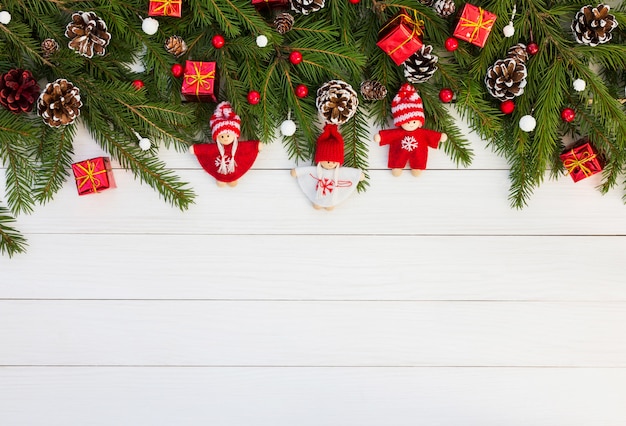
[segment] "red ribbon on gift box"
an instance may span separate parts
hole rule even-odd
[[[77,183],[79,191],[82,191],[82,187],[89,182],[91,184],[91,188],[93,192],[97,192],[97,190],[101,185],[101,181],[94,176],[100,174],[107,173],[106,168],[96,171],[97,164],[92,161],[88,160],[84,162],[88,166],[86,167],[81,163],[75,165],[84,173],[84,175],[76,178]]]
[[[461,27],[472,28],[473,29],[468,41],[472,43],[478,39],[481,30],[487,31],[487,32],[491,31],[492,27],[494,23],[494,19],[484,20],[485,10],[479,7],[478,10],[479,15],[477,21],[473,21],[463,17],[461,17],[459,23]]]
[[[395,24],[398,19],[400,19],[400,23],[405,22],[409,24],[412,28],[412,33],[408,36],[406,40],[401,43],[389,52],[387,52],[389,56],[392,56],[396,51],[400,49],[406,44],[410,42],[415,36],[419,36],[423,33],[421,28],[423,27],[424,21],[418,19],[415,11],[413,20],[407,13],[403,11],[391,20],[384,26],[379,30],[379,34],[383,33],[387,28]]]
[[[571,157],[567,158],[563,163],[566,168],[571,175],[577,168],[587,177],[591,176],[594,172],[584,164],[594,160],[598,156],[587,151],[582,152],[578,158],[574,149],[572,149],[569,154]]]
[[[185,83],[191,87],[195,86],[196,97],[200,94],[200,89],[210,90],[212,80],[215,78],[215,70],[203,74],[201,67],[199,67],[197,63],[194,63],[194,70],[195,74],[191,75],[185,75]]]
[[[176,12],[177,8],[174,6],[182,6],[182,0],[150,0],[154,3],[161,3],[159,6],[155,7],[153,11],[154,13],[161,12],[163,13],[163,16],[167,16]]]

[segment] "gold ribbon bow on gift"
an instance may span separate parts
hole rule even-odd
[[[592,154],[588,152],[583,152],[580,156],[580,158],[576,156],[574,149],[572,149],[570,153],[572,157],[565,160],[564,165],[571,175],[578,167],[587,178],[593,174],[591,169],[584,164],[591,161],[597,157],[597,154]]]
[[[494,19],[484,20],[485,9],[478,8],[479,14],[478,20],[475,22],[463,17],[460,18],[460,23],[463,27],[474,28],[473,29],[468,41],[471,43],[475,41],[478,37],[480,33],[480,30],[490,31],[494,23]]]
[[[424,25],[424,21],[417,18],[417,14],[414,10],[412,19],[404,10],[379,30],[379,34],[384,32],[387,28],[395,24],[398,19],[400,19],[400,22],[405,21],[412,27],[412,32],[405,41],[401,43],[388,53],[388,55],[393,55],[396,51],[400,49],[406,44],[412,40],[414,36],[418,36],[422,35],[422,28]]]
[[[86,161],[87,167],[86,167],[81,164],[76,165],[85,175],[75,178],[78,184],[79,189],[83,187],[87,182],[91,182],[92,191],[97,192],[97,189],[101,184],[100,180],[95,177],[95,175],[106,173],[106,168],[96,172],[96,166],[95,162],[90,161]]]
[[[169,16],[174,9],[173,5],[180,5],[182,4],[182,0],[151,0],[161,4],[159,6],[155,7],[154,12],[163,12],[163,16]]]
[[[207,73],[203,74],[201,69],[197,63],[193,63],[195,75],[187,75],[185,78],[186,83],[190,86],[196,86],[196,96],[199,96],[200,90],[203,86],[207,91],[211,86],[211,82],[215,77],[215,70],[211,71]]]

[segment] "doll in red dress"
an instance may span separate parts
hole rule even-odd
[[[236,186],[239,178],[251,168],[260,149],[260,144],[258,140],[244,141],[239,141],[241,119],[233,110],[229,102],[220,102],[210,120],[210,124],[212,132],[212,138],[215,143],[192,144],[190,151],[195,154],[204,170],[216,179],[218,186]]]
[[[392,170],[393,176],[400,176],[408,161],[413,176],[418,176],[426,167],[428,155],[428,148],[437,148],[439,143],[447,141],[447,134],[423,128],[425,120],[423,104],[420,96],[411,84],[406,83],[401,86],[397,95],[393,99],[391,109],[396,129],[382,130],[374,136],[374,141],[380,144],[380,146],[389,145],[388,167]]]

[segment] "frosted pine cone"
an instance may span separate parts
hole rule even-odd
[[[611,31],[617,27],[618,23],[614,15],[609,14],[610,6],[601,4],[596,7],[586,6],[580,9],[572,23],[571,28],[578,43],[588,45],[593,47],[610,41],[612,37]]]
[[[49,39],[46,39],[41,43],[42,55],[44,58],[48,58],[53,54],[59,50],[59,45],[57,41],[51,38],[47,38]]]
[[[381,83],[377,81],[373,80],[366,80],[361,83],[360,90],[362,95],[364,99],[369,101],[380,100],[386,96],[388,92],[386,87]]]
[[[423,83],[430,79],[438,69],[437,64],[439,58],[435,55],[432,54],[433,46],[427,45],[429,46],[424,46],[418,51],[412,55],[403,63],[404,67],[404,74],[408,81],[412,83]]]
[[[41,94],[37,102],[37,106],[38,114],[41,115],[45,123],[52,127],[58,127],[70,124],[80,115],[80,108],[82,104],[80,97],[80,90],[70,82],[64,79],[58,79],[55,81],[47,84],[44,90]]]
[[[510,48],[507,53],[507,58],[512,58],[523,63],[525,63],[529,59],[529,55],[527,51],[526,45],[522,43],[518,43]]]
[[[278,33],[283,34],[291,30],[293,26],[295,18],[291,14],[286,12],[281,13],[277,14],[274,20],[274,24],[276,29]]]
[[[455,13],[456,9],[455,5],[454,0],[436,0],[432,2],[432,7],[439,16],[446,18],[450,16]]]
[[[323,8],[325,4],[325,0],[290,0],[290,4],[291,10],[304,15],[308,15],[310,13],[315,12]]]
[[[5,108],[14,113],[29,112],[33,109],[33,106],[40,93],[40,89],[30,70],[21,69],[12,69],[0,76],[0,102]]]
[[[112,36],[107,30],[106,23],[93,12],[77,12],[72,15],[72,22],[68,23],[65,33],[66,37],[70,38],[68,45],[69,48],[88,58],[92,58],[94,54],[101,56],[105,55],[105,49],[108,45]]]
[[[164,44],[164,47],[167,52],[175,56],[175,57],[179,57],[183,55],[187,52],[188,48],[183,38],[177,35],[175,35],[167,38]]]
[[[358,99],[357,94],[354,90],[351,85],[341,80],[332,80],[323,84],[317,91],[316,105],[318,110],[323,117],[326,123],[335,124],[342,124],[348,121],[356,112],[358,105]]]
[[[512,58],[505,58],[507,59],[497,60],[492,66],[488,68],[485,80],[486,87],[492,96],[502,101],[512,99],[523,94],[526,84],[527,70],[525,64]]]

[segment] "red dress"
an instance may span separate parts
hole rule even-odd
[[[433,130],[420,128],[412,131],[408,131],[401,128],[394,129],[382,130],[379,132],[380,138],[380,146],[389,145],[388,167],[392,169],[404,168],[408,160],[411,169],[417,169],[422,170],[426,168],[429,147],[437,149],[442,133]]]
[[[232,182],[237,180],[251,168],[259,152],[259,140],[253,140],[251,141],[238,141],[234,159],[236,163],[234,171],[230,172],[222,173],[219,170],[221,155],[219,151],[217,143],[193,144],[193,151],[202,167],[207,172],[217,180],[223,182]],[[232,161],[232,154],[234,144],[223,145],[224,149],[224,156],[227,162]]]

